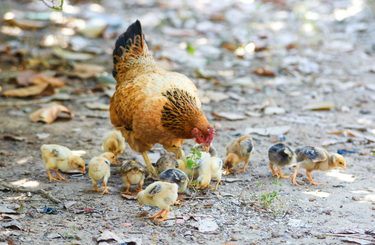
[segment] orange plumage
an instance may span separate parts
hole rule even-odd
[[[184,75],[174,72],[168,72],[157,66],[153,58],[149,52],[148,47],[141,28],[141,24],[138,20],[130,26],[127,31],[118,38],[113,54],[114,62],[113,74],[117,82],[116,91],[110,101],[110,115],[111,121],[115,128],[121,131],[131,148],[136,151],[142,153],[149,171],[155,172],[147,156],[146,151],[150,150],[155,143],[160,143],[167,151],[174,152],[178,158],[181,153],[180,148],[186,139],[196,138],[196,141],[209,147],[214,136],[214,130],[208,122],[204,114],[200,109],[201,105],[195,85]]]

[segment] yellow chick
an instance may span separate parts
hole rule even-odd
[[[201,156],[199,160],[196,162],[198,166],[193,169],[194,168],[189,169],[187,163],[188,158],[192,156],[192,154],[190,153],[182,159],[177,159],[178,164],[178,168],[183,171],[186,175],[190,176],[194,175],[194,179],[198,177],[198,170],[200,163],[204,161],[206,159],[211,158],[210,153],[207,153],[205,149],[207,149],[202,145],[196,144],[193,148],[201,152]],[[183,155],[185,155],[184,152]]]
[[[296,149],[297,160],[297,164],[295,172],[291,180],[293,184],[299,186],[296,182],[296,178],[298,170],[301,167],[306,169],[306,174],[310,180],[310,185],[325,185],[323,184],[314,182],[311,176],[311,172],[317,170],[326,171],[332,169],[336,167],[341,167],[346,170],[346,162],[344,157],[336,153],[331,153],[333,154],[328,153],[325,149],[319,147],[309,146],[303,146],[305,147],[300,147]]]
[[[134,160],[130,160],[124,162],[120,169],[121,178],[125,183],[127,187],[126,191],[125,192],[121,192],[119,193],[130,194],[132,193],[129,190],[131,184],[139,184],[139,188],[135,190],[138,191],[142,191],[142,187],[144,182],[145,175],[145,171],[146,169],[142,166],[140,162]]]
[[[245,168],[250,160],[254,147],[253,141],[251,136],[242,136],[237,140],[238,139],[233,139],[228,145],[226,149],[226,157],[224,165],[225,166],[225,170],[224,174],[228,174],[232,171],[233,173],[232,168],[238,165],[242,162],[245,161],[243,168],[240,169],[236,171],[236,173],[241,172],[246,172]]]
[[[59,145],[51,144],[45,144],[41,146],[42,157],[46,165],[46,169],[49,176],[49,181],[54,180],[58,182],[61,180],[70,181],[64,178],[59,174],[57,170],[60,169],[61,171],[74,170],[79,170],[83,173],[85,173],[85,164],[81,157],[72,154],[72,152],[67,148]],[[52,177],[50,171],[51,167],[56,174],[58,179]]]
[[[148,217],[153,218],[162,217],[162,221],[168,219],[168,214],[170,209],[170,205],[174,204],[176,202],[178,195],[178,185],[174,183],[163,182],[161,181],[157,181],[148,186],[146,189],[138,193],[137,198],[140,206],[144,205],[155,206],[162,209],[160,212],[153,216]],[[161,215],[166,212],[164,216]]]
[[[199,164],[198,173],[199,177],[197,178],[197,182],[196,189],[209,187],[211,189],[217,189],[222,177],[222,168],[223,162],[220,158],[216,157],[212,157],[204,160]],[[215,187],[213,188],[209,186],[211,179],[216,179],[217,183]]]
[[[96,188],[92,190],[94,191],[100,191],[97,187],[97,181],[103,179],[104,189],[105,190],[101,193],[104,194],[110,194],[108,190],[107,189],[107,183],[108,179],[110,176],[110,165],[114,160],[114,154],[109,152],[108,152],[96,157],[92,158],[89,163],[89,176],[91,179],[95,187]]]
[[[115,156],[116,157],[121,154],[122,154],[125,149],[125,140],[120,131],[116,130],[112,130],[114,131],[106,132],[104,135],[102,141],[103,139],[103,143],[102,148],[105,152],[112,152]],[[116,163],[118,162],[116,161],[115,161]]]
[[[283,175],[281,168],[281,167],[292,164],[295,155],[293,150],[288,146],[286,144],[280,143],[276,143],[269,148],[268,153],[269,161],[270,161],[269,165],[273,173],[273,176],[277,176],[281,178],[291,178],[288,176]],[[276,165],[278,169],[278,173],[274,170],[273,165]]]
[[[163,172],[168,169],[174,169],[179,167],[177,160],[172,156],[170,155],[162,155],[157,161],[155,165],[155,169],[158,176],[159,175]]]

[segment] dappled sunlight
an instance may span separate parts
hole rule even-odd
[[[16,163],[20,165],[27,163],[27,162],[34,157],[30,156],[29,157],[23,158],[17,161]]]
[[[318,191],[310,192],[305,191],[305,192],[302,193],[310,195],[323,198],[327,198],[330,194],[331,193]]]
[[[23,179],[21,180],[16,181],[12,182],[11,183],[11,184],[19,187],[34,188],[38,187],[41,184],[37,181],[31,181],[27,179]]]
[[[365,198],[366,201],[369,201],[374,202],[375,200],[375,194],[369,194],[371,195],[366,195]]]
[[[341,21],[349,17],[354,16],[363,10],[364,6],[364,1],[362,0],[352,0],[352,3],[348,8],[344,9],[335,9],[333,14],[334,18],[338,21]]]
[[[366,194],[370,192],[367,191],[359,190],[357,191],[351,191],[351,193],[358,194]]]
[[[326,173],[327,176],[334,177],[342,181],[350,182],[354,182],[355,178],[352,177],[352,175],[342,173],[341,174],[339,170],[333,170],[331,171]]]
[[[82,156],[86,154],[86,151],[82,150],[72,150],[70,151],[74,154],[72,155]]]

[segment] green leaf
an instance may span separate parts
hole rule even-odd
[[[64,1],[62,0],[42,0],[46,6],[47,5],[50,9],[51,8],[55,10],[62,10],[63,4]]]
[[[202,155],[200,151],[196,150],[195,153],[197,154],[198,158],[199,159],[200,159]]]
[[[189,171],[195,163],[195,162],[191,160],[187,160],[187,164]]]
[[[195,49],[188,41],[187,46],[187,50],[189,54],[193,56],[195,52]]]

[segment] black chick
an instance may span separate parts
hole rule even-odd
[[[186,190],[188,182],[188,177],[182,170],[178,169],[168,169],[164,171],[159,175],[159,181],[167,182],[172,183],[176,183],[178,186],[178,193],[182,193]]]
[[[168,169],[175,169],[179,167],[179,165],[177,161],[173,156],[169,155],[163,155],[165,156],[160,157],[156,163],[155,165],[156,169],[156,173],[159,175],[163,172]]]
[[[282,143],[276,143],[269,148],[268,153],[270,163],[269,164],[274,176],[276,175],[281,178],[290,178],[290,176],[285,176],[281,171],[281,167],[292,164],[295,154],[293,150],[288,146]],[[276,165],[278,169],[278,173],[274,170],[273,165]]]

